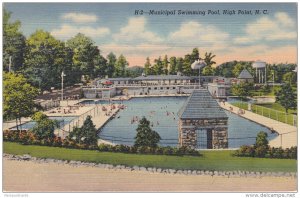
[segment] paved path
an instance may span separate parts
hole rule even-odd
[[[74,167],[67,165],[52,163],[35,163],[31,161],[12,161],[3,159],[3,191],[6,192],[275,192],[291,191],[296,192],[297,188],[297,178],[270,177],[254,178],[228,178],[220,176],[190,175],[176,175],[160,173],[152,173],[141,171],[117,170],[112,170],[95,167]]]
[[[279,135],[274,139],[269,142],[270,146],[274,147],[278,147],[282,146],[282,148],[288,148],[293,146],[297,146],[297,127],[292,126],[272,119],[254,113],[250,111],[245,110],[245,114],[239,115],[240,116],[257,123],[262,125],[277,132]],[[230,104],[227,102],[224,103],[220,102],[219,105],[223,108],[229,111],[230,111],[230,106],[233,110],[231,112],[238,114],[238,112],[239,108]]]

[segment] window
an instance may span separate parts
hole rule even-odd
[[[157,90],[157,87],[154,87],[154,90]]]
[[[176,87],[173,87],[173,89],[176,89]]]
[[[167,90],[169,90],[169,87],[167,87]]]
[[[163,90],[163,87],[160,87],[161,90]]]

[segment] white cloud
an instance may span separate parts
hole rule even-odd
[[[174,32],[170,33],[169,37],[169,41],[172,42],[186,44],[191,44],[196,46],[209,45],[224,45],[227,41],[229,38],[229,34],[212,25],[203,25],[200,23],[193,21],[192,21],[185,23],[181,24],[179,30]]]
[[[110,33],[110,29],[105,27],[97,27],[83,26],[79,27],[73,26],[67,24],[63,24],[59,29],[55,29],[51,31],[51,34],[56,37],[61,39],[65,39],[70,38],[77,34],[78,33],[82,33],[85,35],[93,38],[98,37],[103,37],[109,34]]]
[[[96,22],[98,20],[97,16],[93,14],[77,13],[67,13],[61,16],[63,17],[61,18],[65,19],[70,20],[76,23],[83,23]]]
[[[233,40],[237,44],[244,44],[256,42],[262,40],[272,41],[285,40],[290,40],[295,39],[297,38],[297,34],[295,28],[295,21],[291,18],[285,13],[281,12],[279,12],[274,15],[274,17],[264,17],[260,18],[254,22],[247,24],[245,28],[245,36],[238,37]]]
[[[158,35],[153,32],[146,30],[146,19],[143,17],[139,17],[137,18],[131,18],[128,20],[128,24],[120,29],[120,32],[113,35],[113,39],[117,42],[130,44],[133,43],[156,43],[164,41],[158,36]]]

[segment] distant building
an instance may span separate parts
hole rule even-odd
[[[199,76],[168,75],[142,75],[135,78],[111,78],[99,79],[95,80],[91,86],[83,86],[82,89],[86,98],[108,98],[113,97],[117,95],[157,95],[180,94],[190,94],[194,90],[199,88]],[[216,76],[202,76],[200,77],[202,87],[206,88],[213,87],[209,89],[212,95],[217,98],[221,98],[226,96],[227,91],[230,87],[229,80],[225,78]]]
[[[249,72],[247,69],[243,69],[241,73],[239,74],[238,78],[237,78],[239,82],[243,82],[252,83],[254,82],[254,78],[253,77]]]

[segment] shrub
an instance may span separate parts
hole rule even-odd
[[[265,156],[267,153],[268,147],[264,146],[260,146],[256,148],[255,149],[255,155],[253,156],[260,157],[265,157]]]
[[[101,143],[98,147],[99,151],[102,151],[107,152],[109,149],[107,144],[105,144]]]
[[[163,154],[166,155],[172,155],[173,154],[173,150],[172,147],[168,146],[166,147],[164,147],[163,150]]]

